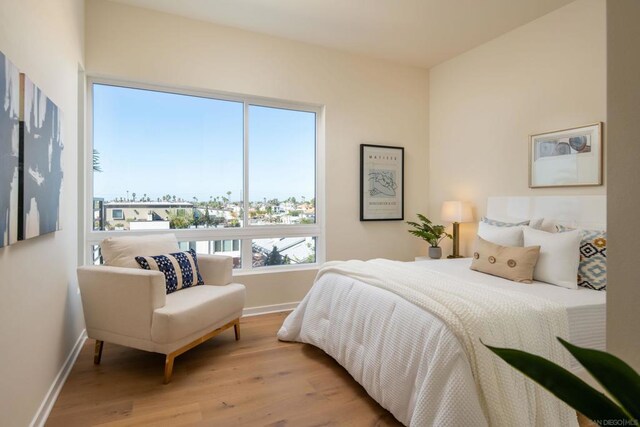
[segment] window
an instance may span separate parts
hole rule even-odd
[[[124,214],[122,209],[113,209],[112,212],[112,218],[115,220],[124,220]]]
[[[282,265],[311,264],[316,262],[315,237],[285,237],[287,238],[265,239],[254,239],[252,242],[252,267],[261,267]]]
[[[233,257],[234,267],[240,271],[262,271],[314,264],[322,258],[323,236],[318,154],[322,152],[318,135],[320,107],[241,96],[220,95],[138,85],[127,85],[96,79],[89,82],[90,136],[86,207],[90,205],[92,214],[86,234],[87,261],[96,262],[95,245],[105,238],[120,233],[149,234],[174,231],[183,248],[194,248],[198,253],[223,254]]]
[[[253,225],[284,224],[315,224],[315,114],[310,112],[297,111],[251,105],[249,109],[249,187],[251,194],[261,195],[263,199],[251,198],[249,223]]]
[[[241,240],[219,240],[215,241],[187,241],[179,243],[181,250],[185,250],[194,249],[197,254],[212,254],[223,255],[231,257],[233,261],[233,269],[240,269],[242,266],[241,251],[240,249],[241,245]]]

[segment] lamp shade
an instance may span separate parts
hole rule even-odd
[[[471,206],[468,202],[456,201],[445,201],[442,206],[441,215],[441,220],[448,222],[456,222],[460,223],[469,222],[473,221],[473,216]]]

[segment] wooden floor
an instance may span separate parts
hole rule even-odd
[[[88,426],[95,425],[118,426],[137,425],[270,426],[400,426],[391,414],[379,406],[345,370],[322,351],[310,345],[279,342],[275,336],[287,313],[279,313],[241,319],[242,339],[236,343],[232,329],[176,358],[172,383],[163,386],[164,356],[105,343],[101,365],[93,366],[93,340],[87,340],[69,377],[48,419],[47,426]]]

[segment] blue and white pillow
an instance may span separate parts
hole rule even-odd
[[[606,231],[592,230],[581,229],[580,260],[578,271],[578,285],[583,287],[600,291],[606,291],[607,280],[606,265],[607,236]],[[556,225],[557,232],[571,231],[572,228]]]
[[[166,294],[169,294],[178,290],[198,285],[205,284],[199,271],[196,254],[194,250],[190,249],[190,251],[151,256],[137,256],[135,259],[142,269],[160,271],[165,275]]]

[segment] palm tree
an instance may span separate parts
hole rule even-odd
[[[102,169],[100,163],[100,154],[98,150],[94,149],[93,150],[93,171],[96,172],[102,172]]]

